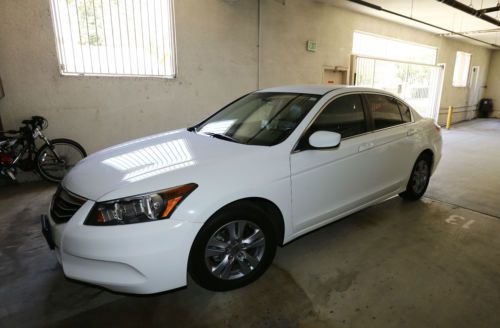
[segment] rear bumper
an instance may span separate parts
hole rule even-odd
[[[432,175],[435,171],[441,159],[442,155],[442,139],[440,135],[438,139],[437,137],[433,144],[433,160],[432,171],[431,173]]]
[[[94,203],[88,200],[66,224],[55,224],[49,215],[49,220],[57,258],[62,266],[65,275],[70,278],[97,285],[116,291],[129,293],[146,294],[160,292],[185,286],[187,282],[187,267],[189,254],[192,243],[202,224],[170,219],[154,222],[128,225],[99,227],[82,225]]]

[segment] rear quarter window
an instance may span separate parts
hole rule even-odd
[[[375,129],[381,129],[386,128],[404,123],[397,100],[393,97],[383,95],[373,94],[367,94],[366,97],[368,104],[369,110],[371,111],[374,121]],[[411,115],[410,118],[411,121]]]
[[[412,117],[410,108],[402,102],[398,101],[398,105],[401,113],[402,118],[405,123],[411,122],[412,121]]]

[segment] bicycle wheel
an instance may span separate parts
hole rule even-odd
[[[55,139],[51,141],[52,148],[45,144],[39,150],[36,155],[36,161],[37,169],[41,176],[45,179],[52,182],[60,182],[73,166],[87,155],[83,147],[75,141],[67,139]]]

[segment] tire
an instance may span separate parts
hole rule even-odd
[[[240,288],[258,279],[268,268],[271,264],[275,255],[277,245],[275,232],[268,214],[260,208],[249,202],[240,202],[228,206],[214,214],[200,230],[193,244],[189,258],[188,270],[191,276],[200,286],[213,291],[225,291]],[[232,230],[234,236],[229,235]],[[241,228],[242,233],[238,233]]]
[[[405,191],[399,194],[399,196],[406,200],[415,201],[421,198],[424,194],[428,186],[431,174],[432,158],[429,154],[425,153],[419,156],[416,161],[413,167],[412,172]]]
[[[45,180],[56,183],[60,182],[73,166],[80,160],[87,156],[86,152],[80,144],[70,139],[55,139],[50,141],[53,148],[66,162],[62,163],[58,163],[51,148],[45,143],[38,151],[35,158],[37,171]],[[64,149],[69,150],[64,153]]]

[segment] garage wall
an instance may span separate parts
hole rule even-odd
[[[48,118],[51,124],[47,133],[51,137],[69,137],[79,141],[91,152],[125,140],[158,132],[187,126],[198,121],[232,99],[256,88],[287,84],[321,83],[323,66],[349,66],[353,31],[359,30],[439,47],[439,63],[446,63],[446,74],[441,106],[445,109],[448,105],[463,106],[468,102],[465,88],[451,88],[452,76],[456,50],[472,53],[472,65],[480,65],[481,85],[485,84],[491,50],[461,42],[438,37],[430,33],[310,0],[261,0],[261,39],[260,82],[257,78],[258,66],[258,1],[206,0],[175,0],[178,67],[178,78],[171,80],[148,78],[62,77],[59,72],[50,12],[49,0],[0,0],[0,74],[3,80],[6,97],[0,101],[0,112],[6,128],[15,128],[21,120],[35,114],[40,114]],[[307,39],[317,40],[319,50],[312,54],[304,49]],[[464,119],[465,114],[454,115],[455,122]]]
[[[321,83],[323,66],[339,66],[349,67],[353,32],[357,30],[438,47],[438,63],[445,63],[446,67],[441,106],[440,124],[445,124],[447,107],[451,105],[457,107],[467,106],[468,95],[467,88],[452,88],[452,80],[456,51],[464,51],[472,54],[472,65],[480,66],[479,84],[485,86],[491,50],[459,41],[437,36],[433,34],[374,17],[320,3],[312,5],[310,1],[294,0],[287,0],[285,6],[282,1],[269,0],[263,1],[262,64],[262,86],[271,86],[290,83]],[[305,50],[305,40],[317,40],[317,52],[313,53]],[[466,119],[465,109],[475,110],[471,107],[458,110],[454,117],[454,123]],[[469,113],[469,118],[473,117],[474,113]]]
[[[453,74],[456,54],[457,51],[463,51],[472,54],[471,66],[479,66],[479,79],[478,77],[479,94],[477,99],[481,99],[484,96],[485,88],[490,69],[490,65],[491,50],[483,47],[445,38],[441,38],[440,50],[438,54],[438,63],[446,63],[445,75],[439,120],[440,124],[444,125],[447,117],[448,106],[452,106],[456,108],[453,117],[453,123],[472,119],[477,116],[477,103],[472,104],[468,103],[469,95],[469,88],[452,87]]]
[[[21,120],[35,114],[40,114],[48,118],[50,125],[47,133],[48,137],[68,137],[80,141],[90,152],[132,138],[189,125],[212,112],[235,97],[256,89],[257,37],[257,5],[255,1],[240,1],[236,2],[187,0],[175,1],[178,66],[178,78],[174,80],[147,78],[60,77],[52,25],[49,0],[0,0],[0,72],[4,85],[6,97],[0,100],[0,112],[6,128],[15,128]]]
[[[492,115],[497,118],[500,118],[500,50],[497,50],[492,53],[490,65],[490,72],[488,78],[486,91],[485,96],[493,99],[493,103],[494,111]]]

